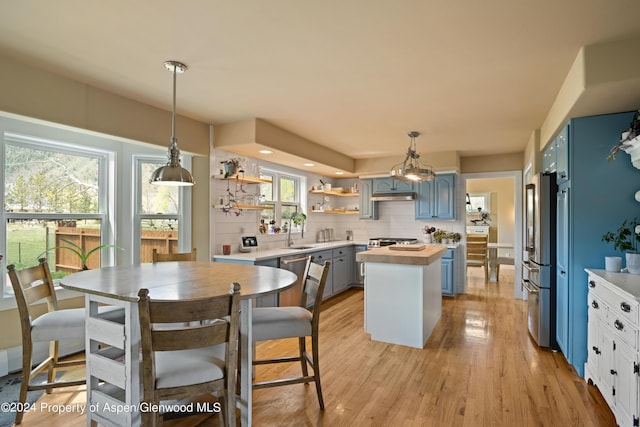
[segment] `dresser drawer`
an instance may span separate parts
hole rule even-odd
[[[625,342],[630,346],[635,349],[638,347],[638,329],[627,321],[609,312],[606,321],[607,325],[611,328],[619,338]]]
[[[599,277],[589,276],[589,295],[595,295],[599,298],[606,304],[613,317],[632,325],[636,328],[640,327],[639,307],[640,305],[637,300],[626,297],[618,292],[613,287]]]

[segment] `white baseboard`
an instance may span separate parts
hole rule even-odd
[[[0,350],[0,377],[5,376],[8,374],[8,354],[6,350]]]

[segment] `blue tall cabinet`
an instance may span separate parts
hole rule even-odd
[[[628,128],[634,114],[630,112],[571,119],[554,138],[543,153],[543,166],[545,171],[557,173],[558,186],[557,201],[558,216],[557,221],[557,341],[568,362],[573,365],[580,376],[584,376],[584,364],[587,358],[587,297],[588,289],[586,268],[604,269],[604,257],[616,255],[611,244],[602,242],[602,235],[609,231],[616,231],[625,219],[640,218],[640,205],[633,197],[640,188],[640,171],[632,166],[629,156],[621,152],[616,160],[608,162],[607,157],[611,148],[619,141],[621,132]]]

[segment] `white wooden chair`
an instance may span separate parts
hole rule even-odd
[[[181,253],[171,253],[169,254],[159,253],[157,249],[153,249],[152,254],[152,262],[156,263],[157,262],[180,261],[196,261],[197,253],[196,248],[193,248],[191,252]]]
[[[320,408],[324,409],[320,377],[318,342],[320,309],[324,289],[329,271],[330,261],[325,261],[323,265],[319,265],[312,262],[312,256],[307,259],[303,277],[303,282],[299,305],[286,307],[270,307],[254,308],[252,314],[253,320],[252,324],[254,341],[261,341],[288,338],[299,338],[299,356],[254,360],[252,365],[259,365],[300,361],[303,376],[293,378],[273,380],[253,383],[253,389],[257,389],[301,383],[315,382]],[[312,344],[312,357],[306,352],[306,339],[310,335]],[[307,309],[308,298],[314,299],[311,310]],[[313,375],[309,375],[308,370],[309,365],[313,371]]]
[[[20,404],[17,408],[15,423],[20,425],[28,391],[45,390],[48,394],[55,388],[81,385],[86,384],[85,380],[55,382],[56,369],[85,364],[85,360],[59,361],[59,341],[70,340],[85,340],[85,308],[67,309],[59,309],[53,282],[46,259],[42,258],[37,266],[20,270],[16,270],[14,265],[9,265],[7,269],[14,292],[18,309],[22,334],[22,380],[19,395]],[[35,367],[33,367],[33,351],[35,342],[49,342],[49,356]],[[98,314],[108,320],[117,321],[125,318],[123,309],[117,307],[101,307]],[[33,385],[32,380],[37,374],[47,371],[47,383]],[[43,314],[36,317],[34,306],[40,305],[44,299],[48,310]]]
[[[485,282],[488,282],[489,278],[488,253],[488,235],[484,234],[467,234],[466,240],[467,267],[483,267],[485,274]]]
[[[148,289],[140,289],[138,302],[142,348],[142,377],[144,402],[155,405],[164,400],[182,399],[209,393],[220,393],[223,407],[221,415],[226,426],[235,426],[237,348],[238,340],[240,284],[232,283],[230,295],[194,300],[172,301],[150,300]],[[155,426],[162,423],[161,413],[156,412],[146,412],[142,414],[143,426]]]

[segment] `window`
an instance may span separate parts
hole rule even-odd
[[[2,155],[4,188],[3,213],[5,224],[5,238],[1,244],[6,255],[6,265],[15,264],[18,269],[37,265],[39,257],[47,257],[54,278],[80,270],[85,263],[89,268],[99,268],[102,262],[112,263],[113,250],[98,250],[84,260],[80,257],[94,248],[111,242],[107,197],[108,191],[108,162],[113,154],[109,152],[82,147],[62,142],[10,133],[5,133]],[[3,284],[3,294],[12,293],[9,283]]]
[[[468,196],[468,202],[466,206],[467,213],[490,212],[490,193],[478,193],[474,194],[470,193]]]
[[[264,183],[260,184],[260,196],[265,200],[262,204],[272,208],[261,211],[261,219],[267,224],[269,224],[268,233],[273,234],[279,232],[287,232],[291,216],[297,212],[303,212],[303,208],[305,200],[305,195],[302,190],[305,185],[305,178],[300,176],[263,168],[260,172],[260,178],[264,179],[271,180],[271,183]],[[291,232],[297,232],[301,231],[301,226],[291,225]]]
[[[136,156],[136,186],[138,190],[136,200],[136,233],[139,237],[139,262],[151,262],[153,248],[162,253],[174,253],[192,250],[187,245],[184,235],[184,225],[182,219],[183,215],[184,195],[187,190],[183,187],[171,186],[159,186],[150,184],[148,180],[155,169],[166,164],[166,157],[156,156]]]

